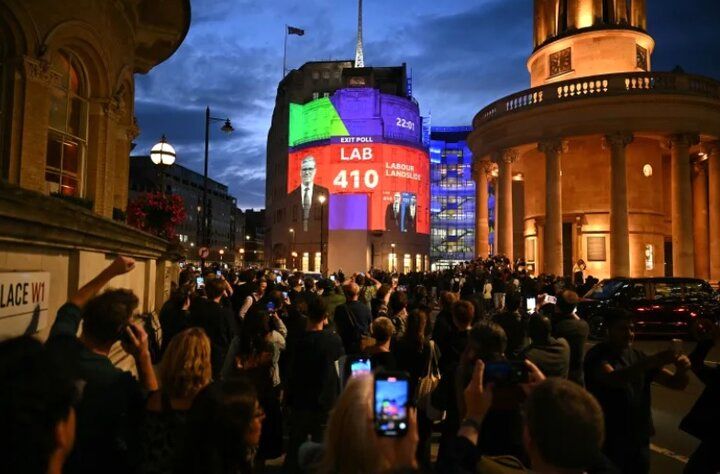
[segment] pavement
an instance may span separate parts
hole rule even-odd
[[[656,434],[652,441],[651,474],[681,474],[688,458],[699,444],[698,440],[678,429],[681,420],[689,411],[703,390],[704,386],[691,372],[689,386],[682,392],[668,389],[657,384],[652,385],[652,405]],[[649,354],[669,348],[669,340],[639,340],[634,343],[635,347]],[[720,349],[716,346],[711,352],[706,360],[710,362],[720,362]],[[684,342],[683,347],[685,353],[690,353],[695,346],[695,342]]]

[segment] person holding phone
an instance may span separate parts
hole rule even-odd
[[[588,390],[599,400],[605,415],[606,439],[603,453],[626,474],[648,474],[650,466],[650,439],[654,433],[654,427],[651,409],[651,383],[655,382],[673,390],[684,390],[689,382],[688,372],[691,366],[689,359],[671,349],[664,350],[650,356],[633,347],[634,329],[630,313],[620,309],[611,309],[604,314],[607,333],[606,340],[588,351],[585,362],[585,371]],[[671,364],[675,366],[674,372],[667,369]]]
[[[75,292],[59,310],[46,345],[53,358],[66,367],[74,378],[85,381],[84,396],[77,409],[77,433],[75,447],[65,466],[70,472],[134,472],[140,449],[138,431],[145,404],[145,394],[158,390],[158,384],[151,360],[147,335],[141,325],[130,320],[139,303],[137,296],[130,289],[110,289],[98,294],[113,278],[132,272],[136,262],[130,257],[119,256],[93,279]],[[112,348],[122,337],[124,350],[134,358],[138,373],[137,381],[130,373],[117,368],[110,362],[109,355]],[[82,321],[82,332],[78,338],[77,333]]]
[[[720,440],[717,435],[717,427],[720,422],[720,410],[717,403],[720,398],[720,366],[706,364],[705,360],[712,349],[720,340],[720,330],[711,320],[703,319],[698,322],[696,333],[698,342],[694,350],[689,356],[692,366],[692,370],[705,387],[702,393],[690,411],[680,424],[680,429],[700,440],[700,444],[690,457],[684,472],[688,474],[695,474],[720,472]]]

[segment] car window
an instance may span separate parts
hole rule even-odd
[[[688,299],[704,299],[712,296],[712,291],[710,287],[704,282],[689,282],[684,284],[685,296]]]
[[[585,296],[585,298],[600,300],[608,299],[617,292],[620,288],[625,282],[621,280],[603,280],[595,285]]]
[[[629,286],[625,293],[631,301],[642,301],[647,300],[648,297],[645,283],[639,282]]]
[[[659,301],[678,300],[682,299],[683,295],[683,284],[679,282],[656,282],[655,285],[655,300]]]

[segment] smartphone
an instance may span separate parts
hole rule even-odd
[[[529,382],[529,372],[527,366],[524,361],[500,361],[496,362],[486,362],[485,367],[483,381],[484,385],[492,383],[499,387],[508,387]]]
[[[352,360],[350,365],[351,377],[355,377],[361,375],[370,374],[372,370],[372,365],[370,359],[366,357],[359,357],[353,360]]]
[[[277,284],[281,283],[282,281],[282,277],[283,276],[279,275],[275,277],[277,278],[275,279]]]
[[[285,299],[289,298],[288,297],[288,292],[284,292],[286,291],[282,292],[284,300]]]
[[[129,346],[132,346],[132,340],[130,336],[127,331],[130,325],[128,324],[124,324],[126,325],[123,325],[120,331],[119,340],[123,343]]]
[[[204,278],[201,276],[200,276],[196,278],[196,284],[198,288],[203,287],[204,287]]]
[[[547,295],[546,295],[545,299],[545,303],[550,304],[557,304],[557,299],[555,296]]]
[[[222,276],[222,272],[221,270],[217,270],[216,273],[217,276],[220,277]]]
[[[271,301],[269,302],[268,302],[266,306],[266,310],[269,312],[274,312],[276,308],[275,307],[274,303]]]
[[[398,285],[397,289],[399,290],[397,291],[402,291],[407,292],[407,286],[403,285]]]
[[[398,437],[406,435],[408,428],[409,375],[403,372],[381,372],[375,375],[374,386],[374,398],[373,402],[375,431],[381,436]]]
[[[528,313],[532,313],[535,312],[536,308],[536,298],[532,297],[530,298],[526,298],[526,308]]]
[[[331,275],[330,278],[332,281],[335,281],[336,279],[335,275]]]

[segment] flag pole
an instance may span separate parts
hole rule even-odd
[[[282,78],[280,79],[284,79],[286,72],[287,45],[288,33],[288,26],[289,25],[285,24],[284,37],[284,46],[283,65],[283,69]]]

